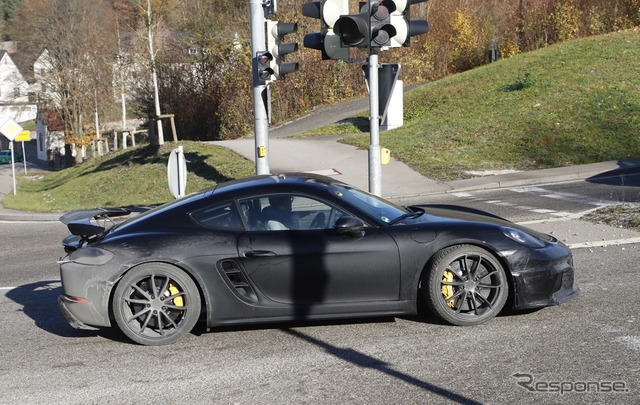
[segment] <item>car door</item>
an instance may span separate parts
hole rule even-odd
[[[311,196],[290,194],[278,196],[291,199],[291,217],[294,224],[290,229],[270,229],[255,218],[257,206],[262,213],[268,211],[270,204],[268,196],[257,196],[239,201],[240,207],[251,207],[254,211],[253,216],[247,211],[246,218],[253,218],[248,231],[240,235],[238,242],[238,255],[247,274],[258,290],[269,299],[278,303],[315,305],[398,300],[400,284],[400,263],[398,250],[394,240],[381,228],[365,226],[364,234],[356,236],[340,234],[333,227],[338,218],[351,215],[345,211],[327,202]]]

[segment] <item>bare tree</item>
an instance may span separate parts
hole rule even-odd
[[[46,50],[46,63],[49,67],[43,71],[38,72],[48,90],[47,94],[51,96],[51,104],[60,114],[65,125],[66,139],[68,145],[85,146],[90,144],[90,139],[84,136],[83,119],[96,113],[99,95],[104,95],[111,84],[111,65],[113,61],[114,42],[112,35],[105,35],[105,32],[113,31],[114,16],[112,7],[108,0],[25,0],[21,7],[18,17],[23,25],[23,42],[32,49]],[[76,153],[76,162],[82,161],[82,153]]]
[[[160,90],[158,82],[157,65],[158,55],[163,47],[163,36],[167,32],[165,21],[175,7],[173,5],[174,0],[127,0],[129,11],[128,25],[132,32],[137,32],[138,43],[133,45],[131,57],[128,63],[138,66],[144,64],[148,66],[149,75],[142,78],[138,91],[146,95],[146,87],[151,85],[153,102],[153,111],[147,111],[152,119],[156,119],[157,141],[160,145],[164,143],[163,129],[161,120],[157,119],[161,114]],[[139,68],[136,74],[140,74]],[[150,126],[154,123],[150,122]]]
[[[154,93],[154,101],[157,126],[158,144],[160,145],[164,144],[164,140],[162,122],[159,118],[161,114],[157,77],[156,54],[154,50],[153,31],[153,17],[151,5],[151,0],[147,0],[147,35],[148,39],[150,60]]]

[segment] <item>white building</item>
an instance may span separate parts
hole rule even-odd
[[[35,120],[37,108],[35,104],[29,104],[29,85],[21,74],[11,58],[6,51],[0,51],[0,123],[4,123],[7,119],[11,118],[20,123]]]

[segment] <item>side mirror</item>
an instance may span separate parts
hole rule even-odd
[[[364,236],[364,222],[358,218],[345,216],[340,218],[336,221],[334,229],[340,234],[347,234],[353,237],[360,237]]]

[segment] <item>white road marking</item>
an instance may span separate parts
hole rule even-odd
[[[598,209],[599,208],[594,208],[576,213],[566,213],[566,216],[559,216],[556,218],[548,218],[526,221],[518,222],[518,224],[527,226],[526,225],[542,223],[553,222],[559,222],[582,218],[583,216],[588,214]]]
[[[571,213],[562,211],[557,211],[548,209],[536,208],[535,207],[518,205],[512,203],[499,200],[484,200],[467,193],[453,193],[453,195],[462,198],[466,198],[475,201],[498,206],[504,206],[520,210],[527,211],[544,214],[548,214],[563,217],[567,217],[571,215]]]
[[[12,290],[16,288],[17,287],[0,287],[0,290]]]
[[[636,336],[620,336],[615,339],[616,342],[623,344],[637,351],[640,351],[640,337]]]
[[[614,245],[614,246],[631,244],[640,243],[640,237],[634,237],[636,238],[617,239],[613,240],[597,241],[589,242],[591,241],[568,244],[569,248],[574,249],[578,248],[597,247],[606,247]]]
[[[579,194],[560,192],[555,192],[539,187],[531,186],[510,188],[506,190],[518,193],[527,193],[542,197],[584,204],[592,205],[599,208],[608,206],[621,204],[619,201],[607,200],[602,200]],[[573,218],[574,214],[564,211],[559,211],[522,205],[517,205],[507,202],[499,200],[485,200],[470,193],[462,192],[451,194],[457,197],[469,199],[475,201],[493,205],[510,207],[515,209],[543,214],[547,214],[558,217],[567,218]]]
[[[534,209],[530,211],[543,214],[547,214],[556,213],[557,211],[549,209]]]
[[[589,197],[584,195],[578,194],[552,191],[539,187],[529,186],[531,187],[524,187],[510,188],[509,190],[518,193],[527,193],[536,194],[542,197],[587,204],[601,207],[620,204],[620,201],[604,200]]]

